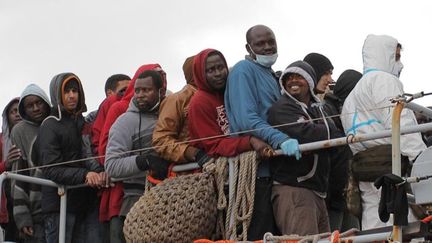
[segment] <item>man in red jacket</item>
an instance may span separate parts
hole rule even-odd
[[[258,151],[263,157],[265,148],[271,148],[265,142],[255,137],[247,135],[248,136],[231,137],[222,135],[229,135],[229,125],[224,106],[224,94],[228,72],[228,67],[224,57],[221,52],[213,49],[205,49],[194,57],[193,72],[194,80],[198,88],[198,90],[192,98],[189,107],[189,130],[191,139],[203,139],[194,143],[194,145],[206,152],[209,156],[214,157],[224,156],[225,157],[231,157],[247,151],[254,150]],[[199,153],[196,155],[198,162],[206,162]],[[206,138],[220,136],[216,138],[208,139]]]

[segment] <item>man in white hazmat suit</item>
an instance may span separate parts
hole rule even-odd
[[[355,135],[372,133],[384,130],[391,129],[392,115],[394,104],[391,103],[390,99],[403,94],[403,86],[399,78],[403,66],[400,60],[400,52],[401,46],[395,38],[383,35],[368,35],[364,43],[362,54],[364,67],[363,72],[363,76],[355,87],[346,99],[341,114],[341,119],[346,135],[351,134]],[[393,224],[390,219],[387,223],[382,223],[379,217],[378,210],[380,195],[380,190],[376,189],[372,181],[364,181],[360,179],[359,185],[361,193],[363,213],[362,214],[362,229],[364,230]],[[401,155],[408,157],[409,161],[414,162],[415,159],[426,147],[421,137],[420,133],[401,136]],[[354,155],[366,151],[366,158],[371,148],[375,148],[380,145],[391,144],[391,138],[384,138],[349,145]],[[417,124],[414,114],[410,109],[403,109],[400,120],[401,127],[413,125]],[[407,219],[411,222],[415,220],[411,213]]]

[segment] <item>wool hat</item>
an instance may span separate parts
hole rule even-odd
[[[315,71],[318,82],[324,74],[328,71],[333,70],[334,68],[332,64],[328,58],[321,54],[317,53],[310,53],[302,60],[304,61],[311,65]]]
[[[317,80],[315,72],[312,66],[307,63],[307,62],[299,60],[289,65],[282,73],[280,79],[280,83],[283,89],[283,84],[286,79],[289,75],[293,73],[298,74],[305,78],[311,90],[312,89],[314,88],[317,82]]]

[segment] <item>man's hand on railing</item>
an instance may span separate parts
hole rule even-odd
[[[280,146],[284,154],[290,156],[295,156],[298,161],[301,157],[301,153],[299,149],[299,144],[297,139],[294,139],[290,138],[283,142]]]
[[[15,146],[17,145],[12,145],[8,152],[8,154],[5,163],[6,170],[8,170],[8,171],[12,168],[12,164],[16,162],[22,156],[21,151],[20,149]]]
[[[190,145],[186,148],[186,149],[184,153],[184,156],[187,161],[192,162],[196,161],[196,156],[199,151],[199,149],[197,149],[197,148]]]
[[[109,187],[113,187],[114,185],[114,183],[112,183],[110,178],[106,172],[101,172],[99,173],[101,185],[100,187],[107,188]]]
[[[138,155],[136,158],[136,163],[138,168],[143,171],[151,170],[153,172],[152,174],[154,178],[159,179],[164,179],[167,177],[168,173],[169,162],[157,156],[155,156],[150,154],[148,155]]]
[[[196,158],[196,163],[202,168],[204,164],[208,162],[208,161],[212,158],[208,156],[205,151],[201,150],[198,150],[198,151],[195,156]]]
[[[85,184],[86,184],[91,187],[96,188],[101,186],[105,184],[105,181],[101,179],[101,177],[98,173],[89,171],[87,174],[85,180]],[[100,172],[103,173],[105,172]]]
[[[274,152],[270,145],[269,145],[260,139],[257,138],[253,136],[251,136],[250,140],[250,144],[255,151],[259,154],[260,158],[265,159],[267,159],[274,155]]]
[[[26,235],[29,236],[33,236],[33,230],[32,226],[25,226],[21,228],[21,232]]]

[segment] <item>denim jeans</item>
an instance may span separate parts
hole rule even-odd
[[[86,212],[74,213],[67,213],[66,218],[66,243],[79,242],[102,243],[102,224],[98,220],[98,208],[94,207]],[[51,213],[45,215],[45,231],[46,239],[47,243],[55,243],[59,242],[59,225],[60,213]]]

